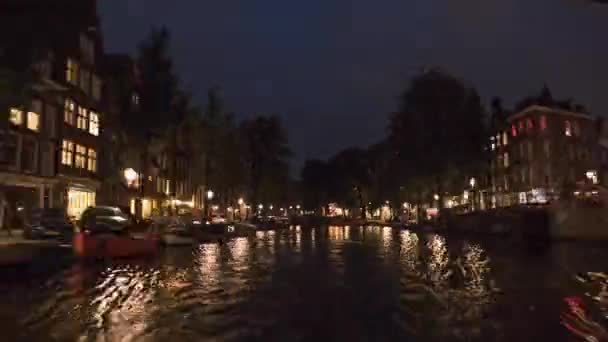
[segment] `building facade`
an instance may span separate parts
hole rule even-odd
[[[98,173],[98,157],[104,110],[102,104],[102,84],[98,64],[103,51],[99,32],[95,0],[75,1],[61,0],[52,3],[32,0],[18,1],[3,2],[0,18],[3,33],[0,41],[2,66],[17,73],[31,72],[35,75],[28,85],[28,96],[25,103],[15,103],[9,110],[9,125],[2,133],[2,161],[0,167],[0,184],[10,201],[26,209],[38,207],[65,207],[69,215],[77,216],[88,206],[95,204],[97,191],[101,185]]]
[[[577,183],[588,180],[598,184],[602,181],[602,151],[599,143],[597,121],[585,112],[534,104],[506,117],[505,123],[491,138],[492,159],[491,164],[492,175],[493,203],[495,207],[525,204],[545,203],[562,195],[564,191],[573,191]]]

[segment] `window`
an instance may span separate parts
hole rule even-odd
[[[513,137],[516,137],[517,135],[517,130],[515,124],[512,124],[511,129],[511,133]]]
[[[87,123],[88,115],[86,108],[82,107],[79,106],[78,109],[77,128],[85,130],[87,129]]]
[[[96,151],[93,149],[89,149],[88,152],[88,170],[92,172],[96,172],[97,170],[97,158]]]
[[[572,136],[572,131],[571,122],[567,120],[565,122],[564,132],[566,136]]]
[[[76,144],[75,165],[76,168],[86,168],[86,159],[87,159],[86,155],[87,151],[86,147],[78,144]]]
[[[165,182],[165,194],[170,194],[170,180],[166,179]]]
[[[81,53],[83,58],[87,63],[92,64],[94,63],[94,45],[92,40],[84,34],[80,34],[80,45]]]
[[[132,96],[132,103],[134,106],[138,106],[139,104],[139,95],[137,93],[133,93]]]
[[[540,117],[540,129],[541,131],[546,129],[547,127],[547,123],[546,116],[544,115]]]
[[[503,145],[506,146],[508,145],[508,136],[507,132],[503,132],[502,136],[503,140]]]
[[[528,141],[528,159],[533,159],[533,143],[530,141]]]
[[[16,108],[10,108],[9,119],[9,121],[13,124],[18,126],[22,124],[23,122],[23,111],[20,110]]]
[[[88,94],[90,92],[91,86],[90,84],[91,80],[91,75],[89,71],[85,69],[81,69],[80,74],[79,86],[84,92]]]
[[[93,74],[91,78],[92,84],[92,95],[95,100],[99,101],[101,100],[102,86],[101,80],[100,80],[98,76],[94,75]]]
[[[44,121],[44,125],[43,125],[49,137],[54,138],[56,137],[56,127],[55,122],[56,124],[57,111],[55,106],[51,104],[47,103],[45,107]]]
[[[71,99],[67,98],[64,101],[64,122],[68,124],[73,126],[75,124],[76,108],[75,102]]]
[[[23,136],[21,156],[21,162],[22,170],[29,172],[35,172],[37,165],[37,145],[36,141],[32,138]]]
[[[503,155],[503,157],[504,167],[507,168],[509,167],[509,157],[508,152],[505,152]]]
[[[573,122],[573,127],[574,135],[578,137],[579,135],[580,137],[580,132],[581,134],[579,123],[576,121]]]
[[[5,165],[11,168],[15,168],[17,160],[18,138],[17,134],[8,130],[0,130],[0,165]]]
[[[71,141],[67,140],[63,140],[62,145],[62,164],[65,165],[71,166],[73,162],[74,143]]]
[[[522,132],[524,128],[524,124],[523,121],[519,121],[518,126],[518,132],[520,133]]]
[[[550,155],[550,141],[544,141],[543,146],[544,152],[546,157],[549,157]]]
[[[73,59],[69,58],[67,59],[66,74],[66,81],[70,83],[75,85],[78,84],[79,76],[79,66],[77,62]]]
[[[533,124],[532,119],[528,118],[526,120],[526,129],[528,132],[532,130],[533,128]]]
[[[27,128],[33,131],[39,131],[40,127],[40,116],[38,113],[32,112],[28,112],[27,115]]]
[[[99,136],[99,118],[97,113],[90,110],[89,115],[89,133],[95,136]]]

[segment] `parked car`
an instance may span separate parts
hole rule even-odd
[[[216,215],[212,215],[211,218],[210,222],[214,224],[226,223],[226,217],[222,214],[214,214]]]
[[[119,207],[107,206],[88,207],[83,213],[78,223],[79,229],[84,232],[88,232],[92,234],[101,233],[117,233],[122,232],[136,224],[131,215],[126,214]]]
[[[74,231],[74,226],[70,221],[64,209],[54,208],[47,208],[43,209],[33,209],[25,219],[24,229],[23,234],[26,239],[54,239],[69,240],[72,238]]]

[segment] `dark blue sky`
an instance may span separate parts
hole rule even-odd
[[[109,52],[134,52],[136,45],[154,25],[166,25],[172,33],[175,61],[179,76],[201,104],[205,102],[205,90],[216,83],[223,87],[227,106],[241,117],[258,112],[277,112],[283,117],[298,163],[309,157],[326,157],[348,145],[366,145],[380,139],[385,132],[387,114],[396,108],[396,98],[413,72],[426,65],[438,65],[467,80],[478,89],[486,102],[492,95],[500,95],[508,103],[539,89],[545,81],[557,97],[573,97],[601,116],[608,112],[608,6],[591,5],[585,0],[314,0],[301,1],[267,0],[174,1],[158,0],[99,0],[106,46]]]

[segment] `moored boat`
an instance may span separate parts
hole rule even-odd
[[[83,258],[113,258],[142,256],[154,254],[158,252],[158,238],[152,234],[143,239],[137,239],[128,235],[106,234],[92,234],[85,232],[80,232],[74,235],[73,248],[76,256]]]

